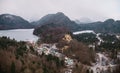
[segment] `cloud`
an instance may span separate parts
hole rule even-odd
[[[110,18],[119,19],[120,15],[120,1],[118,0],[0,0],[0,14],[7,13],[18,15],[23,17],[28,20],[37,20],[39,19],[43,16],[50,13],[63,12],[72,19],[80,19],[82,17],[86,17],[96,21],[99,20],[104,20],[108,18]]]

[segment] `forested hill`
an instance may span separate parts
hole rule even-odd
[[[34,29],[34,34],[37,35],[41,33],[39,32],[42,27],[47,27],[43,29],[45,30],[49,28],[48,27],[54,28],[55,27],[63,27],[69,29],[71,32],[76,31],[88,30],[92,30],[98,33],[116,33],[114,34],[118,33],[119,35],[120,31],[120,20],[116,20],[116,21],[113,19],[108,19],[103,22],[98,21],[100,22],[85,23],[78,24],[73,21],[68,18],[70,17],[68,17],[63,13],[59,12],[55,14],[49,14],[43,17],[39,20],[35,22],[32,22],[32,24],[36,26],[35,31]]]
[[[25,29],[32,28],[35,26],[33,25],[32,25],[26,20],[19,16],[8,14],[3,14],[1,15],[0,16],[0,30],[4,30],[13,29]]]
[[[102,22],[97,22],[85,24],[79,24],[81,28],[81,30],[94,30],[95,32],[102,33],[120,33],[120,20],[115,21],[114,19],[107,19],[106,21]]]

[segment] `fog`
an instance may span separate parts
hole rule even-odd
[[[83,18],[89,18],[94,21],[104,21],[105,19],[112,18],[118,20],[120,20],[120,0],[0,0],[0,14],[4,14],[7,13],[17,15],[22,17],[30,21],[38,20],[45,15],[48,14],[59,12],[63,12],[65,14],[73,20]]]

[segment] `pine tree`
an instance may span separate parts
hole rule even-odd
[[[86,73],[89,73],[89,69],[87,69]]]
[[[15,64],[16,63],[12,62],[11,67],[11,73],[15,73]]]

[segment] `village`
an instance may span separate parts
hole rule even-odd
[[[39,53],[37,54],[42,55],[44,52],[45,55],[49,55],[50,54],[57,57],[61,60],[61,59],[64,60],[65,64],[66,68],[67,67],[65,71],[65,73],[72,73],[72,69],[74,66],[75,65],[74,60],[69,58],[61,53],[59,53],[59,51],[56,46],[55,44],[41,44],[38,48],[37,46],[35,50]]]
[[[60,60],[64,60],[65,66],[66,66],[65,73],[73,73],[73,69],[77,63],[75,59],[72,59],[68,57],[61,52],[60,51],[56,46],[57,43],[51,44],[43,43],[38,45],[38,43],[37,45],[35,41],[33,44],[33,45],[35,49],[35,51],[39,54],[37,55],[42,55],[44,53],[46,55],[50,55],[58,57]],[[99,52],[97,53],[96,54],[96,62],[91,64],[93,65],[91,66],[86,66],[86,67],[89,71],[89,73],[107,73],[109,69],[111,73],[113,73],[115,69],[116,65],[117,66],[112,59],[111,61],[107,53],[103,52]],[[64,35],[66,36],[62,39],[65,41],[69,42],[73,39],[68,35]],[[90,45],[87,47],[92,47],[94,51],[95,49],[95,45]],[[117,55],[117,59],[118,57],[120,60],[120,53],[118,53]]]

